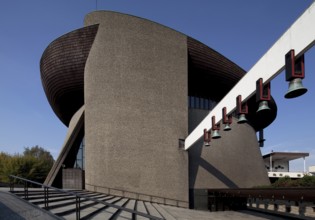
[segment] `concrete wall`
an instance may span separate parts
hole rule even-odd
[[[189,182],[190,208],[208,210],[208,195],[206,189],[213,188],[244,188],[270,184],[269,180],[258,144],[255,130],[248,124],[237,124],[237,119],[233,117],[233,122],[231,125],[232,130],[228,131],[223,131],[224,125],[221,124],[220,139],[212,139],[210,147],[203,147],[203,140],[202,138],[189,149]],[[210,111],[196,109],[189,109],[189,132],[191,132]]]
[[[62,187],[62,167],[64,166],[68,168],[73,166],[78,150],[84,134],[84,106],[82,106],[73,116],[70,122],[65,140],[61,150],[58,157],[46,178],[44,184],[47,185],[57,187]]]
[[[248,124],[237,124],[237,119],[233,117],[233,122],[231,125],[232,131],[223,131],[223,125],[221,125],[221,139],[212,139],[210,147],[203,147],[203,140],[198,141],[193,147],[189,149],[189,179],[190,183],[188,187],[197,189],[212,188],[228,188],[249,187],[269,184],[268,174],[267,173],[258,144],[256,134],[253,128]],[[189,110],[190,126],[191,130],[206,113],[204,110]]]
[[[156,197],[169,198],[169,204],[177,200],[180,206],[188,206],[188,152],[178,149],[178,139],[183,139],[188,135],[187,82],[187,47],[186,36],[155,23],[139,18],[112,12],[98,11],[86,16],[85,25],[100,24],[85,67],[85,131],[86,189],[131,197],[139,197],[145,200],[160,200]]]
[[[68,168],[66,169],[62,169],[62,188],[65,189],[84,189],[84,170],[80,169],[72,168]]]
[[[273,161],[272,164],[272,168],[271,170],[274,172],[289,172],[289,161]],[[268,171],[270,171],[270,166],[270,162],[265,161],[265,166]]]

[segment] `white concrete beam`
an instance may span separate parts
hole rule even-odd
[[[211,119],[214,115],[218,123],[222,118],[222,108],[226,106],[228,115],[236,108],[236,97],[241,94],[243,102],[248,99],[255,93],[256,87],[256,81],[260,78],[262,78],[264,83],[268,82],[278,75],[284,69],[285,63],[285,55],[289,50],[294,49],[297,57],[303,54],[314,45],[315,41],[315,2],[313,2],[311,6],[307,9],[277,41],[254,66],[249,71],[230,91],[217,105],[209,114],[189,135],[185,140],[185,150],[188,150],[197,140],[203,136],[203,129],[211,129]]]

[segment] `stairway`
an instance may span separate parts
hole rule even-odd
[[[57,191],[49,190],[48,205],[45,206],[44,190],[40,189],[29,189],[27,195],[25,195],[24,190],[10,191],[15,195],[41,208],[46,210],[63,219],[77,219],[77,208],[76,197],[74,194],[81,196],[80,201],[80,206],[79,219],[119,219],[123,220],[132,219],[140,220],[155,219],[169,219],[171,220],[176,219],[164,208],[159,204],[116,196],[82,190],[71,190],[72,195],[63,193]],[[149,215],[146,217],[136,213],[129,212],[128,209]],[[97,201],[101,201],[109,203],[109,206],[99,202]],[[117,205],[113,208],[110,204]],[[122,207],[126,209],[124,210],[117,208]]]

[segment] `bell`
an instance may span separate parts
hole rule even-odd
[[[225,123],[225,126],[223,130],[226,131],[230,131],[231,129],[230,125],[229,124],[228,122],[226,125]]]
[[[307,90],[302,84],[302,79],[300,78],[294,78],[294,79],[290,81],[289,86],[288,92],[285,94],[285,98],[294,98],[302,95],[307,92]]]
[[[214,130],[213,135],[212,133],[212,138],[215,139],[217,139],[221,138],[221,135],[220,135],[218,130]]]
[[[207,147],[211,146],[210,145],[210,143],[211,142],[208,141],[204,142],[204,146]]]
[[[239,119],[237,123],[242,124],[247,122],[247,120],[245,116],[245,114],[240,114],[239,117]]]
[[[271,110],[270,109],[268,105],[268,101],[262,101],[259,103],[259,107],[257,111],[256,110],[257,113],[261,111],[267,110]]]

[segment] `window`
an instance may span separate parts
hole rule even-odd
[[[198,109],[207,110],[211,110],[215,107],[217,103],[214,101],[208,98],[204,98],[192,96],[189,96],[188,101],[188,107],[191,109]]]
[[[85,146],[84,136],[83,138],[79,148],[76,158],[74,166],[74,168],[78,168],[84,170],[85,168],[84,164],[85,160],[84,150]]]

